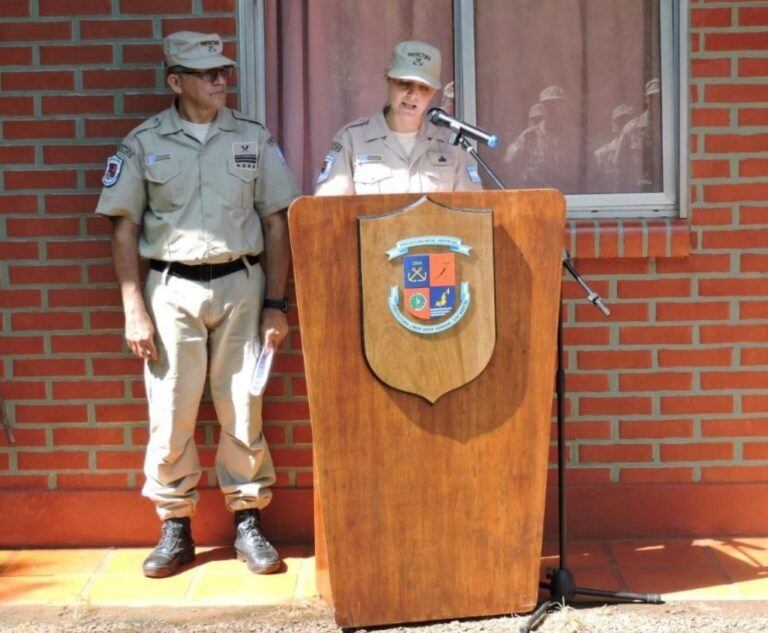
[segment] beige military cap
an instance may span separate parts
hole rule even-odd
[[[645,96],[649,96],[653,94],[657,94],[660,93],[660,88],[659,79],[655,78],[648,81],[645,86]]]
[[[398,79],[418,81],[436,89],[440,89],[441,55],[438,49],[428,44],[415,41],[404,41],[397,44],[393,52],[387,76],[391,78]]]
[[[551,100],[563,100],[566,98],[563,88],[556,86],[549,86],[541,91],[540,96],[540,102]]]
[[[622,104],[615,107],[612,112],[612,122],[619,118],[623,116],[630,117],[635,115],[635,109],[632,105]]]
[[[184,31],[170,34],[164,39],[164,47],[166,67],[179,66],[192,69],[203,70],[225,66],[234,65],[235,62],[222,54],[223,46],[219,34],[206,34],[195,32]]]

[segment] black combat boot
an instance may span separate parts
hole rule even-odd
[[[260,531],[260,511],[255,509],[247,509],[235,512],[234,521],[236,531],[235,548],[238,560],[245,561],[250,572],[261,574],[268,574],[277,571],[280,566],[280,559],[277,551],[266,539]]]
[[[195,546],[192,539],[190,521],[189,517],[169,518],[163,522],[160,540],[152,552],[143,562],[143,572],[146,577],[160,578],[172,575],[177,571],[180,565],[191,562],[195,559]]]

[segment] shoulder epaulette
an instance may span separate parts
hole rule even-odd
[[[245,116],[238,111],[232,110],[232,115],[235,119],[255,124],[262,128],[266,127],[260,122],[254,119]]]
[[[156,115],[148,119],[141,123],[130,132],[129,133],[126,138],[134,137],[143,132],[152,129],[159,127],[161,123],[159,116]]]
[[[370,120],[370,117],[362,117],[351,122],[342,127],[341,131],[355,127],[363,126],[368,124]]]

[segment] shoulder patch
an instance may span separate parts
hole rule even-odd
[[[331,151],[335,152],[336,153],[340,153],[342,149],[342,145],[338,142],[334,142],[331,147]]]
[[[274,137],[270,136],[266,141],[266,145],[270,147],[277,156],[281,163],[285,165],[286,161],[285,157],[279,146],[275,141]]]
[[[117,183],[120,175],[123,163],[123,159],[117,155],[113,155],[108,157],[104,173],[102,179],[102,184],[106,187],[110,187]]]
[[[335,157],[331,154],[327,154],[324,159],[322,166],[317,178],[317,183],[318,185],[325,181],[329,176],[332,170],[335,161]]]
[[[481,182],[481,178],[478,172],[477,166],[473,164],[467,166],[466,170],[470,180],[472,182],[478,183]]]

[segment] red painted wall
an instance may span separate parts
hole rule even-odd
[[[768,494],[768,281],[768,61],[768,9],[747,1],[690,1],[690,219],[679,223],[574,223],[568,236],[579,269],[612,308],[614,316],[608,321],[584,301],[574,282],[565,278],[569,411],[568,432],[570,523],[574,536],[761,533],[768,529],[768,505],[754,502]],[[160,66],[162,34],[183,29],[221,32],[227,41],[227,54],[236,56],[235,0],[119,0],[8,0],[0,9],[0,395],[14,424],[15,444],[0,437],[0,544],[150,543],[158,532],[151,505],[139,496],[146,422],[140,364],[128,356],[122,340],[122,314],[110,258],[109,223],[93,215],[104,160],[127,130],[169,103]],[[279,475],[274,507],[266,513],[267,528],[276,539],[311,539],[312,489],[311,431],[295,309],[293,328],[268,389],[263,417]],[[202,406],[197,436],[205,469],[203,503],[194,524],[200,542],[226,539],[231,527],[212,478],[217,426],[211,405]]]

